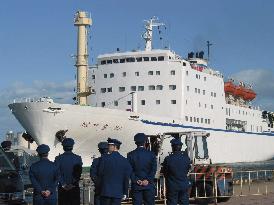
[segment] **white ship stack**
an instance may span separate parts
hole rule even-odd
[[[71,136],[76,140],[75,152],[82,156],[86,165],[91,163],[90,157],[97,154],[97,143],[110,137],[116,137],[123,142],[121,152],[125,154],[134,148],[133,136],[138,132],[142,132],[153,135],[166,132],[198,130],[210,132],[208,140],[208,149],[213,163],[253,162],[267,160],[274,157],[274,143],[273,114],[266,112],[262,113],[260,109],[252,106],[251,101],[256,97],[256,93],[242,83],[238,86],[231,81],[225,82],[222,74],[212,68],[208,67],[207,61],[204,57],[202,52],[188,54],[188,58],[183,58],[170,49],[152,49],[152,28],[164,25],[155,18],[146,21],[146,31],[143,37],[145,41],[145,50],[124,52],[117,52],[98,56],[96,65],[90,66],[89,73],[89,83],[87,83],[87,27],[92,23],[85,12],[77,12],[74,25],[78,26],[78,48],[76,65],[77,69],[77,96],[76,105],[54,103],[52,99],[42,98],[36,101],[18,102],[9,105],[12,112],[25,129],[29,138],[35,140],[38,144],[45,143],[50,145],[52,149],[51,155],[52,157],[62,152],[61,141],[66,136]],[[169,146],[168,142],[163,146]]]

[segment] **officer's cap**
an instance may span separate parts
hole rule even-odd
[[[108,149],[108,142],[102,142],[98,143],[98,148],[101,149]]]
[[[65,138],[62,142],[63,147],[73,147],[74,143],[74,140],[71,138]]]
[[[10,142],[12,141],[4,141],[1,143],[1,147],[4,148],[10,147],[12,143]]]
[[[36,150],[39,155],[46,154],[50,151],[50,149],[48,145],[42,144],[38,146]]]
[[[175,145],[183,145],[183,144],[180,139],[172,139],[170,142],[172,146]]]
[[[143,133],[137,133],[134,137],[134,141],[138,143],[145,143],[147,139],[147,136]]]
[[[120,141],[116,139],[108,138],[108,140],[107,141],[109,145],[114,145],[119,146],[123,143],[121,142]]]

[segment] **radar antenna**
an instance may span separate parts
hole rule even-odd
[[[142,36],[145,41],[145,51],[151,51],[152,49],[152,41],[153,27],[165,26],[164,25],[166,24],[157,22],[158,20],[158,18],[154,16],[155,17],[153,17],[149,20],[145,20],[145,27],[146,31]]]

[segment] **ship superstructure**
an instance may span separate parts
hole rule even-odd
[[[50,98],[42,98],[38,101],[16,102],[9,106],[15,116],[24,128],[29,139],[34,139],[38,144],[45,143],[52,147],[52,158],[62,151],[61,142],[66,136],[71,136],[76,140],[75,151],[82,156],[86,165],[90,164],[90,157],[97,154],[97,143],[110,137],[118,137],[123,143],[121,152],[125,154],[134,148],[133,136],[138,132],[144,132],[150,135],[156,135],[160,133],[197,130],[210,132],[210,137],[208,144],[213,163],[262,161],[274,157],[273,147],[274,143],[273,123],[271,112],[263,112],[258,108],[252,106],[251,101],[256,97],[256,93],[242,82],[238,85],[231,80],[225,82],[222,74],[209,66],[203,52],[190,52],[186,59],[169,49],[152,49],[153,27],[164,25],[155,18],[146,21],[144,38],[145,42],[145,49],[123,52],[118,51],[113,53],[98,55],[97,64],[92,66],[87,72],[87,48],[80,52],[79,48],[86,48],[86,37],[87,33],[78,31],[78,57],[76,62],[78,81],[77,80],[76,105],[54,103]],[[83,30],[91,23],[84,12],[78,12],[76,18],[81,16],[86,20],[79,24]],[[87,85],[87,73],[90,77]],[[91,106],[85,106],[86,102]]]

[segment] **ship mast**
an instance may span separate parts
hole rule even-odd
[[[75,64],[77,71],[77,89],[76,104],[83,105],[87,105],[87,96],[91,95],[91,90],[88,86],[88,67],[87,36],[87,27],[88,27],[92,24],[92,20],[91,19],[86,12],[80,11],[79,11],[75,14],[74,25],[79,28],[78,29],[77,49],[76,64]]]
[[[152,41],[153,27],[165,26],[164,25],[164,23],[159,23],[155,22],[158,21],[158,18],[154,16],[155,17],[153,17],[149,20],[145,20],[145,26],[146,32],[141,36],[144,38],[145,42],[145,51],[151,51],[152,49]]]

